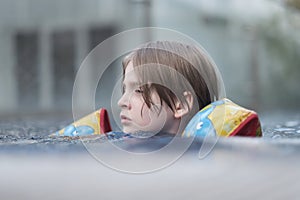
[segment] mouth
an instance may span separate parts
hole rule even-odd
[[[128,123],[128,122],[132,120],[128,117],[124,115],[120,115],[121,123],[124,124]]]

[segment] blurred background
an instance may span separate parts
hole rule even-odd
[[[300,109],[300,0],[254,0],[250,1],[234,0],[84,0],[0,0],[0,117],[13,116],[21,114],[71,112],[73,83],[79,66],[90,51],[101,42],[109,37],[122,31],[134,28],[152,26],[172,29],[184,33],[200,43],[209,53],[221,71],[225,85],[227,97],[244,106],[256,110],[260,113],[272,111],[289,111],[297,113]],[[106,71],[104,89],[98,96],[106,96],[98,106],[109,105],[111,96],[105,92],[112,90],[111,86],[121,73],[120,63],[116,62],[115,66]]]
[[[102,199],[137,199],[164,199],[196,199],[200,195],[206,199],[230,199],[299,199],[299,171],[300,105],[300,0],[0,0],[0,195],[5,199],[99,199],[99,195]],[[90,51],[102,41],[116,34],[129,29],[149,26],[167,28],[186,34],[202,45],[214,60],[223,76],[227,97],[237,103],[258,112],[263,126],[264,138],[232,138],[220,139],[207,159],[198,160],[198,147],[187,152],[171,166],[165,170],[141,176],[128,174],[121,174],[104,166],[80,140],[60,137],[50,139],[48,135],[64,127],[72,121],[72,90],[76,74],[81,64]],[[120,59],[116,59],[105,72],[98,85],[96,96],[97,107],[110,107],[111,92],[121,74]],[[81,92],[78,97],[84,106],[86,101],[85,96],[93,76],[100,66],[93,66],[80,86]],[[106,154],[123,162],[127,159],[120,158],[107,149]],[[96,144],[105,145],[105,141],[91,139],[90,145]],[[106,52],[113,52],[119,46],[111,46]],[[157,140],[159,144],[163,144],[164,140]],[[129,162],[140,164],[134,159]],[[275,143],[273,139],[283,139]],[[169,155],[162,154],[162,159]]]

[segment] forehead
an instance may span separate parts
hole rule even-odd
[[[135,71],[134,70],[132,62],[129,62],[125,70],[124,78],[123,83],[128,84],[136,84],[140,81],[139,80],[137,76]]]

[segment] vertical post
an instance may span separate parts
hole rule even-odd
[[[144,27],[150,27],[152,23],[151,20],[151,14],[152,0],[145,0],[143,1],[144,19]],[[152,34],[151,32],[147,32],[147,35],[145,36],[147,41],[150,41],[152,38]]]
[[[46,28],[42,28],[40,34],[40,43],[39,41],[40,46],[39,69],[39,99],[40,109],[45,111],[49,110],[53,108],[53,102],[54,98],[53,93],[53,81],[54,81],[51,56],[51,47],[49,34],[49,30]]]
[[[86,102],[87,95],[88,97],[91,92],[89,91],[91,87],[91,85],[90,81],[93,73],[90,66],[86,70],[82,71],[83,75],[79,76],[82,78],[77,80],[80,93],[76,96],[74,97],[73,95],[73,98],[77,98],[80,105],[75,105],[80,107],[83,111],[90,106],[86,104],[89,102],[87,100]],[[87,55],[88,53],[88,38],[87,31],[86,27],[78,27],[80,28],[76,30],[76,55],[75,68],[75,70],[77,74],[81,64]]]
[[[131,21],[135,22],[134,26],[142,28],[145,27],[151,27],[152,25],[151,11],[152,5],[152,0],[129,0],[130,8],[129,10],[131,10],[130,17],[132,19]],[[148,31],[146,35],[143,35],[143,41],[150,41],[152,38],[152,33]]]

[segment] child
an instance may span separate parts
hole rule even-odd
[[[216,66],[206,53],[201,49],[193,45],[189,45],[177,42],[165,41],[159,41],[155,42],[150,42],[136,49],[126,56],[122,62],[123,68],[123,92],[122,97],[118,100],[118,105],[121,109],[120,117],[122,126],[123,133],[133,134],[146,132],[153,134],[161,133],[178,134],[188,137],[192,135],[201,135],[205,136],[208,132],[212,132],[216,135],[231,136],[236,135],[261,136],[260,127],[256,113],[243,108],[226,99],[220,100],[222,88],[221,86],[222,80],[218,73]],[[66,134],[61,132],[57,135]]]
[[[219,99],[219,92],[217,75],[214,65],[205,54],[202,50],[193,46],[176,42],[163,41],[151,42],[135,50],[123,59],[123,95],[118,103],[121,110],[120,116],[123,127],[123,132],[128,133],[132,133],[141,131],[154,133],[165,132],[174,134],[182,132],[187,123],[195,113],[214,101]],[[205,82],[209,81],[211,85],[210,90]],[[204,77],[210,77],[210,80],[204,80]]]

